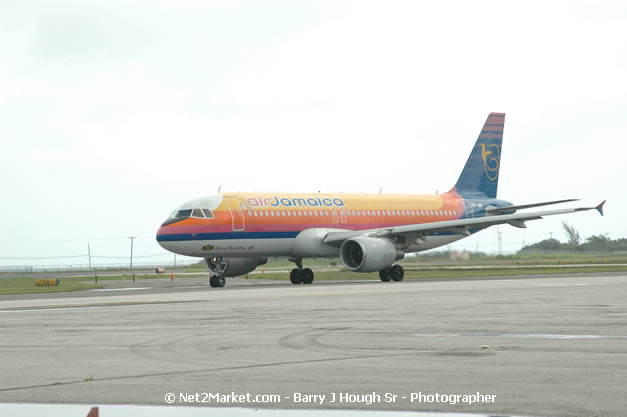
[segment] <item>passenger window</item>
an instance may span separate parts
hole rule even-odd
[[[254,216],[258,216],[258,212],[256,211],[252,212],[254,213]]]

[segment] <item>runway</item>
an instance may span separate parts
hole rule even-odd
[[[622,416],[627,405],[624,393],[627,386],[627,276],[619,274],[393,282],[340,282],[293,286],[273,281],[227,282],[228,288],[214,289],[192,284],[189,288],[150,288],[150,283],[138,283],[140,289],[0,297],[0,402],[77,403],[78,404],[140,404],[173,407],[177,405],[314,409],[363,409],[366,410],[440,411],[532,416]],[[251,394],[245,402],[182,402],[180,394]],[[494,401],[469,403],[449,400],[460,395],[494,395]],[[251,402],[260,395],[280,401]],[[171,406],[166,403],[166,395],[172,393],[176,399]],[[413,394],[422,393],[424,400],[412,402]],[[386,401],[386,394],[395,395],[394,401]],[[449,401],[435,401],[445,395]]]

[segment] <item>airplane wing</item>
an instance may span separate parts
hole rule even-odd
[[[467,236],[471,235],[471,229],[475,231],[499,224],[508,224],[521,228],[526,228],[525,221],[541,219],[546,216],[566,214],[595,209],[603,216],[604,201],[595,207],[585,207],[512,214],[495,214],[482,217],[407,225],[366,230],[354,231],[329,232],[322,242],[330,245],[339,247],[345,240],[359,236],[387,238],[405,237],[408,244],[423,240],[428,236],[438,233],[451,233]],[[531,206],[545,205],[543,202],[536,205],[526,205]],[[524,206],[516,206],[520,208]]]

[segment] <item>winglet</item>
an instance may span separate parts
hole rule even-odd
[[[605,199],[604,201],[594,208],[603,216],[604,215],[603,208],[606,201]]]

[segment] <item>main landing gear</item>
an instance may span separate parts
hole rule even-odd
[[[396,281],[402,281],[404,277],[404,270],[402,266],[397,264],[392,265],[392,266],[379,271],[379,276],[382,281],[387,282],[391,280]]]
[[[210,278],[210,286],[214,288],[218,287],[220,288],[225,286],[225,277],[222,275],[212,275]]]
[[[292,269],[290,273],[290,280],[292,284],[311,284],[314,279],[314,275],[313,271],[309,268],[303,268],[302,258],[290,258],[289,260],[293,262],[297,265],[297,268]]]

